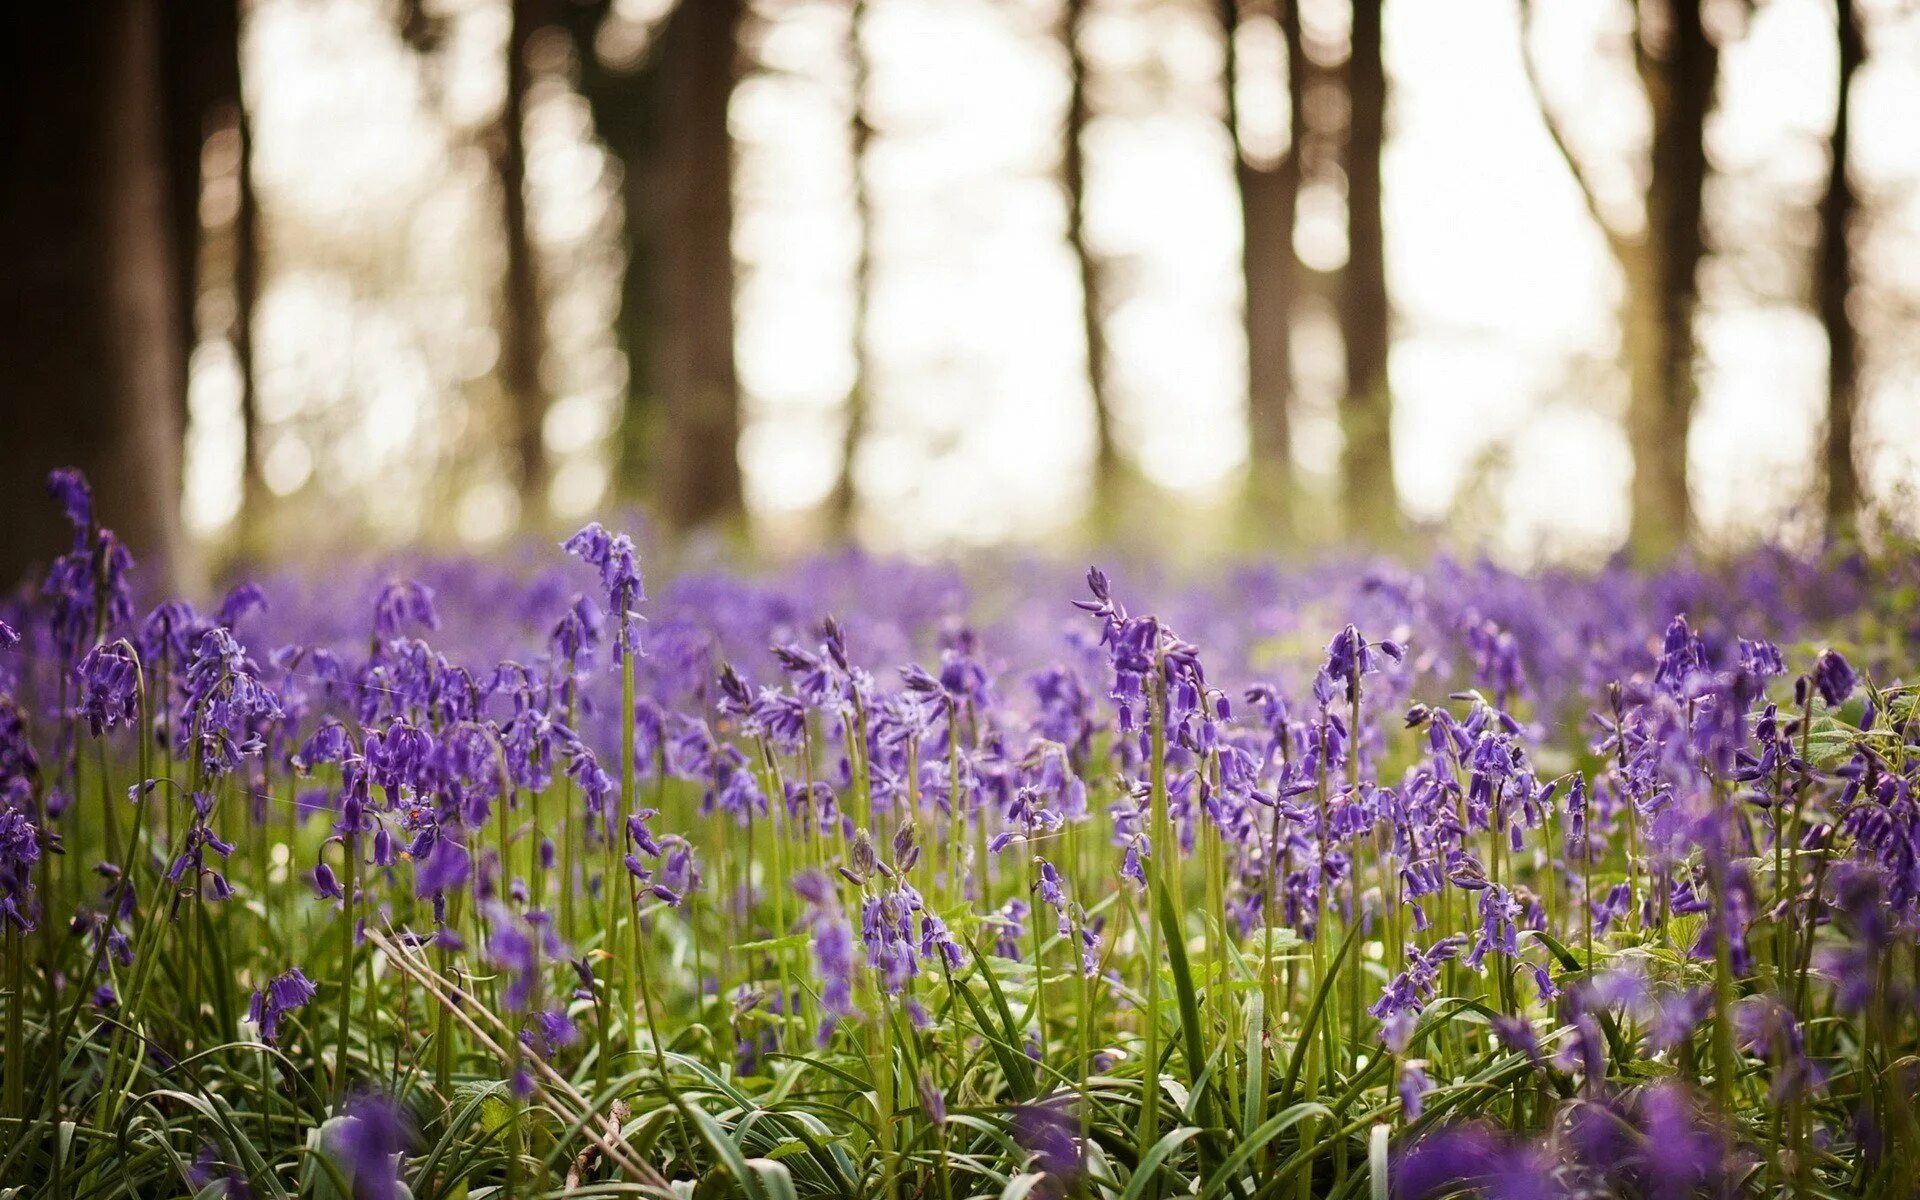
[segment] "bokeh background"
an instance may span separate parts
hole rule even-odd
[[[266,558],[321,559],[358,547],[495,545],[620,512],[670,545],[711,544],[777,557],[846,539],[922,556],[1003,543],[1059,551],[1122,541],[1176,556],[1449,543],[1525,565],[1899,532],[1920,516],[1920,7],[1907,0],[219,0],[96,0],[16,5],[5,20],[4,166],[0,171],[0,569],[9,579],[63,547],[41,484],[51,466],[81,464],[136,552],[187,580]]]

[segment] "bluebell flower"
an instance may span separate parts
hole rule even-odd
[[[23,931],[32,931],[37,925],[37,906],[34,896],[33,869],[41,857],[40,832],[26,813],[0,802],[0,925],[11,924]]]
[[[633,541],[625,534],[612,535],[597,522],[591,522],[563,543],[563,550],[597,569],[607,596],[607,612],[615,623],[616,638],[615,643],[616,664],[622,655],[633,648],[633,622],[638,616],[638,607],[645,599],[643,582]]]
[[[1828,649],[1823,651],[1816,661],[1812,674],[1814,687],[1826,705],[1831,708],[1837,708],[1848,700],[1858,685],[1857,676],[1848,660],[1836,650]]]
[[[297,965],[270,980],[266,985],[252,994],[247,1020],[260,1028],[262,1039],[269,1044],[277,1044],[280,1024],[285,1015],[308,1005],[317,996],[317,987]]]
[[[1353,699],[1361,677],[1379,670],[1382,656],[1397,663],[1404,659],[1404,648],[1396,641],[1369,641],[1355,626],[1348,624],[1328,644],[1324,670],[1327,677],[1342,686],[1349,701]]]
[[[312,872],[312,879],[316,894],[321,898],[338,900],[344,898],[344,892],[334,872],[328,864],[321,862],[315,866]]]
[[[1015,1141],[1029,1153],[1031,1168],[1064,1186],[1078,1178],[1085,1168],[1076,1119],[1058,1102],[1018,1105],[1013,1109],[1009,1123]]]
[[[414,876],[416,895],[423,898],[439,894],[457,891],[466,884],[471,872],[471,853],[450,831],[443,827],[433,836],[432,845],[424,859],[416,859]]]
[[[133,723],[140,698],[141,667],[131,645],[122,639],[92,647],[81,660],[76,669],[80,687],[79,709],[94,736],[120,725]]]
[[[355,1200],[397,1200],[404,1194],[401,1173],[402,1158],[414,1142],[414,1127],[410,1116],[397,1100],[373,1092],[349,1098],[341,1116],[329,1121],[322,1131],[322,1149],[338,1162],[351,1183]]]
[[[375,632],[383,641],[405,637],[411,629],[438,630],[440,622],[434,601],[433,589],[419,582],[408,580],[389,583],[380,592],[375,605]]]

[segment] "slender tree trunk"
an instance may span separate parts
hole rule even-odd
[[[536,26],[532,0],[510,0],[511,16],[506,48],[505,95],[499,122],[496,169],[502,200],[502,228],[505,251],[505,271],[502,283],[500,381],[507,403],[516,474],[523,518],[537,524],[545,513],[548,470],[543,434],[548,399],[541,378],[544,312],[527,204],[525,128],[525,103],[529,84],[528,45]]]
[[[1350,116],[1344,164],[1347,176],[1349,257],[1341,282],[1340,316],[1345,350],[1346,386],[1340,409],[1343,434],[1343,504],[1349,531],[1377,540],[1392,540],[1399,528],[1399,507],[1394,483],[1391,438],[1391,396],[1388,367],[1391,329],[1384,254],[1381,173],[1387,91],[1382,50],[1382,0],[1353,0],[1351,48],[1346,70]]]
[[[169,88],[174,110],[169,121],[175,203],[176,253],[181,264],[181,285],[183,368],[203,337],[224,336],[232,347],[238,384],[242,433],[241,502],[235,521],[233,549],[243,560],[256,559],[266,550],[264,521],[267,497],[263,482],[253,331],[260,288],[260,237],[259,200],[253,174],[253,136],[243,85],[241,0],[182,0],[169,8],[172,30],[168,54]],[[211,180],[204,178],[203,161],[209,139],[217,133],[232,137],[234,204],[231,220],[222,231],[204,227],[199,203]],[[222,270],[233,300],[226,328],[202,331],[195,320],[201,295],[220,286],[201,279],[201,272]],[[183,373],[180,396],[185,399],[188,380]]]
[[[1242,216],[1242,266],[1245,295],[1244,321],[1248,353],[1248,411],[1251,457],[1247,494],[1255,520],[1271,522],[1283,538],[1291,532],[1292,471],[1290,410],[1293,396],[1292,326],[1299,276],[1293,237],[1302,172],[1302,147],[1306,134],[1304,83],[1308,68],[1296,0],[1281,0],[1277,14],[1286,50],[1286,86],[1289,103],[1289,137],[1285,153],[1271,165],[1257,165],[1249,158],[1243,137],[1237,94],[1242,73],[1235,40],[1244,0],[1218,0],[1225,47],[1226,124],[1235,157],[1235,176]]]
[[[0,258],[0,356],[13,402],[0,456],[0,577],[8,581],[65,549],[68,537],[43,489],[48,470],[79,465],[94,482],[100,521],[115,528],[141,558],[143,582],[165,588],[182,565],[179,531],[182,327],[164,113],[162,5],[156,0],[98,0],[88,4],[19,5],[0,18],[0,75],[9,85],[0,116]]]
[[[621,210],[626,256],[620,286],[615,336],[627,366],[624,406],[616,430],[614,491],[621,500],[640,500],[658,492],[655,464],[659,407],[655,366],[657,257],[654,247],[660,223],[653,180],[657,172],[659,107],[656,70],[648,63],[632,67],[605,64],[597,54],[598,33],[611,12],[611,0],[584,0],[559,6],[557,14],[572,43],[578,63],[580,90],[588,101],[598,139],[619,164]]]
[[[1856,0],[1836,0],[1838,76],[1828,178],[1820,206],[1820,240],[1815,282],[1817,309],[1829,346],[1827,416],[1824,447],[1826,524],[1829,537],[1842,538],[1854,530],[1861,499],[1854,440],[1859,370],[1858,334],[1847,307],[1855,285],[1850,236],[1857,200],[1849,175],[1852,90],[1855,75],[1865,59],[1865,44]]]
[[[857,508],[856,470],[858,450],[868,424],[873,374],[869,327],[874,280],[874,204],[867,172],[869,147],[874,134],[869,112],[870,61],[862,41],[868,0],[853,0],[849,17],[847,51],[851,75],[850,136],[852,172],[851,180],[856,227],[852,339],[856,374],[846,402],[846,419],[840,468],[830,501],[832,526],[842,537],[850,534]]]
[[[1649,559],[1663,558],[1690,542],[1694,531],[1687,470],[1687,441],[1698,392],[1695,321],[1698,307],[1698,271],[1706,252],[1702,198],[1708,169],[1703,132],[1714,98],[1719,54],[1703,23],[1701,0],[1667,0],[1663,22],[1644,24],[1636,41],[1636,59],[1653,117],[1652,161],[1646,193],[1646,229],[1640,252],[1625,265],[1629,283],[1628,343],[1631,351],[1629,436],[1635,459],[1630,537],[1637,553]]]
[[[238,200],[233,232],[233,279],[235,310],[232,339],[241,386],[241,413],[244,443],[242,466],[242,506],[238,521],[242,548],[249,556],[261,550],[268,493],[265,485],[263,436],[259,412],[254,331],[262,273],[262,243],[259,199],[254,178],[252,129],[243,94],[236,101],[232,116],[238,144],[237,182]]]
[[[1096,438],[1092,504],[1097,523],[1113,520],[1123,468],[1118,446],[1108,378],[1109,358],[1104,326],[1106,303],[1104,273],[1100,259],[1089,243],[1085,225],[1086,171],[1084,141],[1091,114],[1088,90],[1089,65],[1084,54],[1084,30],[1094,0],[1065,0],[1060,37],[1068,61],[1070,89],[1063,137],[1061,171],[1067,202],[1067,239],[1077,267],[1081,294],[1081,321],[1087,360],[1086,373],[1094,410]]]
[[[734,263],[732,251],[732,145],[727,116],[738,69],[738,35],[746,0],[683,0],[661,31],[656,57],[661,108],[660,187],[656,200],[665,228],[656,248],[660,265],[659,341],[656,351],[662,412],[659,447],[660,511],[671,527],[682,529],[737,520],[745,513],[738,459],[739,397],[734,350]]]

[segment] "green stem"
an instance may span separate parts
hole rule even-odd
[[[1139,1152],[1143,1160],[1159,1137],[1159,1050],[1160,1018],[1159,973],[1162,954],[1159,923],[1150,909],[1162,886],[1164,857],[1172,852],[1167,793],[1164,660],[1157,652],[1147,700],[1150,744],[1149,787],[1151,850],[1146,863],[1149,911],[1145,919],[1147,947],[1145,997],[1144,1060],[1142,1066],[1142,1098],[1139,1135]]]

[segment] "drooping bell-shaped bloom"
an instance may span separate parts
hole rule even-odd
[[[440,623],[431,586],[412,580],[391,582],[383,588],[375,603],[375,634],[384,641],[405,637],[414,629],[433,631],[439,628]]]
[[[616,641],[615,647],[616,659],[633,645],[633,624],[638,615],[638,607],[645,599],[643,582],[638,563],[638,554],[630,537],[625,534],[611,534],[597,522],[591,522],[563,543],[563,550],[584,562],[597,568],[606,593],[608,614],[615,623]]]
[[[1829,708],[1837,708],[1849,699],[1857,686],[1857,675],[1848,660],[1836,650],[1827,649],[1817,658],[1812,674],[1814,688]]]
[[[41,855],[39,831],[26,813],[17,809],[0,799],[0,926],[10,924],[23,931],[32,931],[37,925],[37,907],[34,895],[33,869]]]
[[[262,1039],[269,1044],[276,1044],[280,1025],[285,1015],[308,1005],[317,996],[317,986],[296,966],[270,980],[265,986],[252,994],[247,1021],[259,1027]]]
[[[80,712],[94,736],[120,725],[133,723],[139,699],[140,665],[131,645],[123,639],[112,643],[97,645],[88,650],[76,669],[80,687]]]

